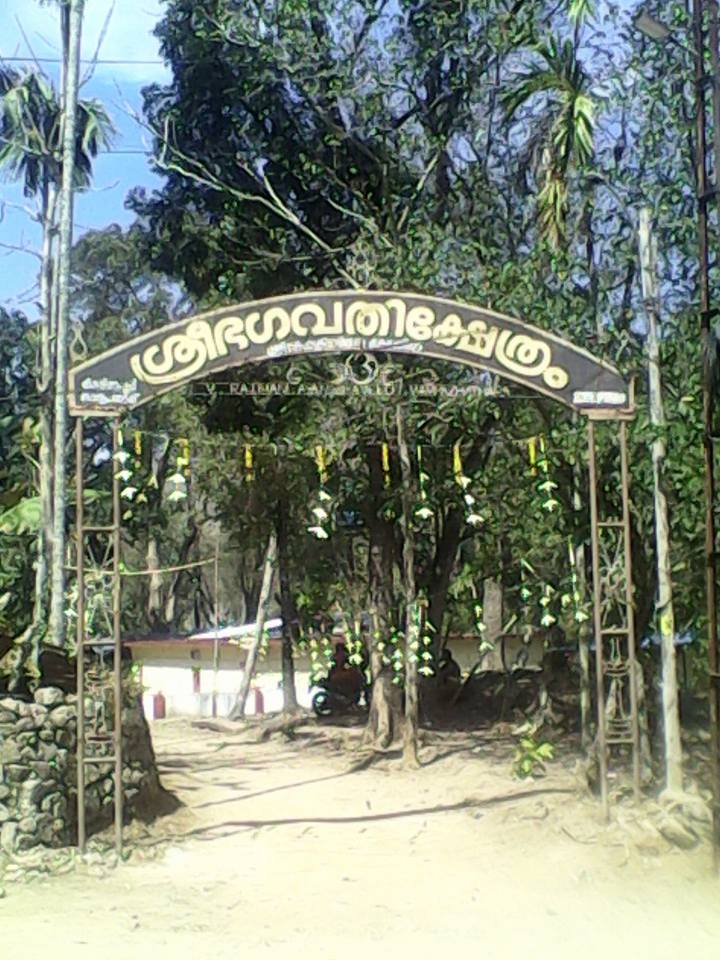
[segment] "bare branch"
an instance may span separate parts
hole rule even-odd
[[[34,257],[40,261],[42,261],[41,255],[35,250],[22,244],[14,244],[0,241],[0,248],[4,249],[8,251],[5,255],[6,257],[18,252],[26,254]]]
[[[42,67],[35,53],[27,35],[18,16],[16,14],[15,20],[23,38],[31,55],[31,57],[39,74],[49,80],[48,76]]]
[[[80,83],[80,89],[91,79],[94,74],[97,64],[102,45],[103,45],[115,6],[115,0],[113,0],[106,16],[98,38],[96,48],[90,63]]]

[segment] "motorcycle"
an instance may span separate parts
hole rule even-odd
[[[311,698],[311,705],[313,710],[318,717],[325,717],[349,712],[359,707],[361,699],[364,699],[365,706],[369,706],[370,698],[370,688],[366,686],[350,695],[346,694],[329,684],[327,679],[320,679],[314,685],[316,691]]]

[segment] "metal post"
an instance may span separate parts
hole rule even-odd
[[[113,422],[112,433],[113,441],[112,512],[112,542],[113,546],[112,587],[112,611],[114,658],[114,737],[115,759],[115,842],[117,855],[122,855],[123,796],[122,709],[123,705],[122,688],[121,596],[121,511],[119,470],[117,468],[117,455],[119,451],[119,423],[117,417]]]
[[[213,641],[213,681],[212,704],[212,716],[217,717],[217,704],[219,661],[219,638],[218,634],[219,626],[219,540],[216,548],[214,560],[214,623],[215,633]]]
[[[717,193],[718,181],[720,174],[720,56],[719,43],[718,8],[717,0],[707,0],[708,18],[708,36],[710,52],[712,106],[713,125],[712,130],[713,134],[714,176],[714,184],[716,188],[716,200],[720,202],[720,197]]]
[[[720,738],[718,726],[720,719],[720,678],[718,666],[717,577],[716,558],[714,450],[712,437],[713,419],[713,405],[706,362],[710,354],[711,337],[710,330],[713,313],[710,302],[708,239],[708,188],[705,89],[707,80],[704,61],[705,44],[703,0],[693,0],[693,26],[695,50],[696,152],[695,161],[698,215],[699,294],[703,363],[702,389],[703,403],[703,428],[705,515],[705,555],[708,650],[711,752],[711,776],[713,795],[713,861],[716,870],[720,869]],[[716,169],[716,180],[720,173]]]
[[[595,432],[592,420],[588,420],[587,434],[588,438],[589,490],[591,522],[591,539],[593,586],[593,614],[595,638],[596,686],[598,727],[597,732],[597,743],[602,807],[605,818],[609,820],[606,718],[605,708],[604,669],[601,597],[600,561],[598,515],[596,460],[595,451]]]
[[[627,425],[625,421],[620,422],[620,449],[621,471],[623,538],[626,612],[630,687],[631,721],[633,752],[633,783],[635,800],[639,803],[641,796],[640,734],[638,704],[639,664],[636,658],[636,650],[631,547],[631,531],[629,497],[629,477],[627,447]]]
[[[76,653],[76,693],[77,741],[76,750],[77,772],[77,843],[80,853],[84,855],[86,844],[85,794],[85,687],[84,659],[85,655],[85,594],[84,551],[85,545],[84,520],[83,419],[80,415],[76,420],[75,428],[76,466],[75,486],[76,490],[76,578],[77,600]]]

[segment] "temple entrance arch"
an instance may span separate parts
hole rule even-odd
[[[632,416],[633,402],[630,386],[616,369],[570,342],[511,317],[470,305],[414,293],[323,291],[288,295],[221,308],[167,325],[111,349],[75,367],[69,374],[69,403],[73,415],[116,416],[195,379],[246,364],[292,357],[338,353],[385,352],[448,360],[493,373],[560,402],[585,415],[606,418],[618,415]]]
[[[113,627],[115,715],[111,738],[115,768],[115,807],[116,847],[122,848],[121,571],[121,522],[120,485],[113,471],[113,523],[101,528],[84,525],[83,421],[87,418],[113,419],[113,455],[118,453],[119,424],[123,415],[165,393],[224,370],[267,361],[334,354],[393,353],[449,361],[497,375],[562,404],[587,420],[598,758],[602,804],[608,810],[608,747],[627,744],[632,750],[634,791],[640,795],[639,683],[633,612],[627,423],[634,415],[632,385],[617,370],[569,341],[514,318],[486,309],[442,298],[412,293],[367,291],[318,291],[292,294],[220,308],[170,324],[134,338],[76,366],[69,373],[68,403],[76,422],[76,570],[78,594],[77,641],[78,703],[85,703],[84,651],[90,644],[84,630],[84,547],[86,533],[106,532],[112,541]],[[619,516],[600,515],[596,462],[596,430],[603,422],[616,429],[621,507]],[[78,710],[78,831],[81,848],[85,841],[84,785],[86,764],[94,761],[87,753],[84,711]]]

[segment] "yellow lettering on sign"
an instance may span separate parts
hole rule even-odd
[[[390,329],[390,313],[387,305],[378,303],[372,303],[361,301],[357,301],[349,305],[345,313],[345,332],[351,336],[355,335],[365,337],[387,337]]]
[[[325,320],[325,310],[317,304],[311,303],[298,305],[293,309],[291,317],[291,324],[292,332],[301,339],[311,335],[310,328],[302,325],[301,320],[306,314],[311,315],[315,321],[313,328],[313,333],[318,324]]]
[[[418,306],[408,310],[406,321],[406,334],[410,339],[418,341],[425,341],[431,339],[432,335],[432,329],[435,319],[435,313],[431,308],[424,306]]]
[[[448,312],[438,322],[434,309],[424,304],[409,307],[401,297],[392,297],[381,303],[357,298],[345,307],[340,299],[326,305],[311,301],[295,305],[291,312],[280,306],[272,306],[263,311],[252,311],[245,316],[231,315],[223,317],[212,325],[206,320],[200,319],[189,322],[183,332],[173,333],[130,358],[131,371],[139,380],[152,385],[172,384],[192,378],[214,361],[248,349],[250,345],[272,345],[272,355],[279,355],[285,348],[280,346],[285,339],[312,341],[315,348],[344,350],[356,346],[352,339],[358,337],[389,341],[383,347],[392,350],[395,340],[398,348],[409,340],[420,343],[431,340],[446,347],[496,363],[510,373],[523,378],[541,378],[550,389],[563,390],[570,380],[567,371],[552,363],[553,345],[544,339],[476,319],[465,323],[457,312]]]
[[[217,350],[219,355],[224,356],[228,354],[230,345],[237,350],[246,350],[249,342],[244,332],[244,324],[242,318],[237,316],[230,316],[222,319],[216,323],[214,330],[214,336]]]

